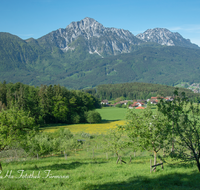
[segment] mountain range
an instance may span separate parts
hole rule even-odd
[[[135,36],[127,30],[122,29],[110,28],[105,27],[94,19],[86,17],[82,20],[77,22],[73,22],[66,27],[53,31],[38,39],[31,38],[24,41],[18,37],[8,33],[0,32],[0,81],[6,80],[8,82],[21,82],[32,85],[51,84],[60,84],[69,88],[79,89],[84,88],[90,88],[100,84],[130,82],[147,82],[174,85],[180,82],[199,82],[200,47],[190,42],[190,40],[184,38],[178,33],[174,33],[164,28],[149,29],[142,33]]]

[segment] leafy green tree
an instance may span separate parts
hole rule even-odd
[[[55,97],[56,101],[55,100],[53,111],[53,115],[55,118],[56,122],[62,122],[66,123],[68,122],[68,118],[69,110],[67,106],[66,99],[67,98],[60,96]]]
[[[177,89],[174,93],[175,96],[173,101],[169,102],[167,102],[161,101],[158,105],[159,111],[166,115],[170,123],[171,128],[171,134],[173,134],[175,138],[176,136],[176,141],[172,141],[175,147],[171,155],[177,158],[179,158],[185,161],[195,161],[197,165],[197,167],[200,173],[200,170],[200,135],[200,127],[199,114],[200,116],[199,104],[193,104],[195,103],[189,101],[184,92],[179,95],[177,91]]]
[[[120,154],[119,152],[123,149],[128,146],[128,142],[124,142],[126,141],[122,138],[123,136],[123,130],[113,129],[114,130],[109,130],[107,134],[104,139],[104,151],[109,152],[107,151],[111,151],[111,152],[116,154],[118,157],[119,160],[120,158]]]
[[[3,104],[6,106],[7,106],[7,100],[6,96],[7,92],[6,82],[5,79],[3,83],[0,87],[0,100],[2,103]]]
[[[86,113],[87,117],[86,115],[87,121],[87,122],[92,123],[100,123],[101,121],[101,115],[96,111],[90,111]]]
[[[168,141],[165,139],[168,139],[168,122],[166,118],[164,115],[158,112],[152,112],[152,110],[148,108],[139,113],[136,113],[129,109],[129,113],[127,117],[128,121],[128,124],[121,128],[126,132],[130,139],[130,142],[137,145],[142,150],[146,150],[153,151],[154,155],[154,165],[156,164],[157,154],[159,150],[168,145]]]
[[[26,148],[27,140],[28,135],[30,138],[34,136],[38,130],[38,128],[35,124],[34,118],[30,117],[29,114],[28,114],[21,109],[15,108],[17,107],[13,107],[10,109],[6,110],[2,110],[0,113],[0,149],[1,151],[7,148],[14,146],[18,144],[23,147]]]

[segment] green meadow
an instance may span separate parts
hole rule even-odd
[[[89,150],[80,150],[75,152],[71,152],[66,160],[63,154],[51,156],[50,157],[26,159],[22,161],[3,162],[3,171],[0,175],[0,185],[1,189],[9,190],[42,189],[64,189],[77,190],[106,189],[110,190],[113,189],[123,189],[127,190],[136,189],[188,189],[199,189],[200,183],[200,174],[197,170],[195,165],[191,164],[186,165],[180,162],[171,162],[169,158],[164,165],[164,171],[158,166],[156,172],[150,173],[150,166],[149,161],[151,158],[147,153],[141,152],[143,153],[137,152],[134,158],[132,154],[132,160],[130,164],[128,154],[131,154],[130,150],[123,153],[123,160],[128,163],[116,164],[117,157],[110,153],[106,156],[101,150],[95,149],[94,153],[90,148]]]
[[[150,158],[153,162],[153,152],[145,151],[140,151],[134,152],[130,147],[119,150],[119,154],[125,163],[117,162],[117,157],[115,152],[106,150],[105,140],[109,141],[109,130],[103,134],[92,133],[92,132],[85,136],[81,135],[83,131],[80,123],[79,131],[73,134],[75,139],[82,139],[83,141],[78,148],[72,149],[65,152],[54,152],[50,155],[35,157],[28,155],[24,157],[16,151],[12,156],[1,157],[2,166],[3,170],[0,174],[0,190],[7,190],[52,189],[87,190],[100,189],[113,190],[120,189],[128,190],[137,189],[173,189],[188,190],[199,189],[200,185],[200,175],[194,162],[186,163],[166,157],[163,165],[164,169],[162,170],[160,166],[157,166],[156,172],[150,173]],[[103,120],[102,124],[110,125],[108,124],[113,121],[118,121],[122,122],[125,118],[127,109],[121,108],[105,108],[97,110],[101,115]],[[164,155],[160,151],[157,162],[161,162],[159,155]],[[55,128],[57,126],[51,126]]]
[[[101,114],[102,120],[107,120],[105,121],[114,120],[125,120],[126,118],[126,114],[128,109],[124,108],[108,107],[104,107],[101,109],[96,109],[96,111],[97,111]]]

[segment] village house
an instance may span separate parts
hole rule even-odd
[[[108,100],[103,100],[102,99],[101,104],[107,105],[108,104]]]
[[[141,107],[145,104],[141,102],[135,102],[129,106],[129,109],[133,109],[135,107]]]

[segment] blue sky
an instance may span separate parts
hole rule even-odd
[[[194,43],[200,46],[200,0],[98,0],[22,0],[0,0],[0,32],[8,32],[18,36],[23,39],[26,39],[32,37],[36,39],[52,31],[60,28],[64,28],[73,21],[79,21],[86,17],[90,17],[95,19],[106,27],[112,27],[126,29],[136,35],[148,29],[152,29],[157,27],[162,28],[166,28],[173,32],[178,32],[185,38],[190,39],[192,43]]]

